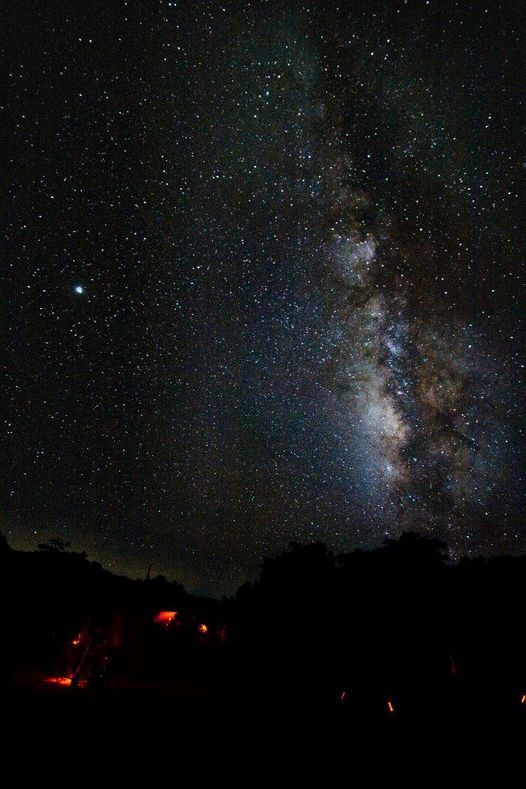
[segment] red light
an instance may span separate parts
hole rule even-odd
[[[347,695],[345,690],[341,693],[340,697],[340,701],[344,701]]]
[[[387,708],[390,714],[395,712],[395,708],[391,700],[388,700],[387,703]]]
[[[166,627],[170,626],[174,620],[178,617],[178,611],[160,611],[154,618],[154,623],[162,625]]]
[[[72,679],[68,677],[49,677],[47,680],[48,683],[63,686],[71,686],[72,682]]]
[[[526,694],[523,694],[521,698],[521,704],[526,704]]]
[[[205,634],[208,632],[208,628],[206,624],[203,623],[199,625],[198,629],[201,634]]]
[[[76,638],[71,641],[72,645],[75,646],[79,645],[81,642],[81,634],[79,634]]]

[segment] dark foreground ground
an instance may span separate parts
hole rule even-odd
[[[2,699],[2,754],[4,765],[14,764],[17,781],[2,783],[6,786],[19,785],[23,775],[37,775],[37,785],[151,785],[169,784],[189,786],[206,784],[255,786],[307,785],[372,787],[381,784],[432,786],[439,780],[447,786],[482,781],[500,787],[521,785],[526,751],[526,710],[520,701],[467,691],[461,699],[430,698],[404,707],[399,699],[392,714],[379,703],[374,707],[311,696],[307,689],[284,698],[267,689],[259,693],[257,684],[232,694],[185,686],[143,687],[113,687],[98,691],[55,686],[34,677],[5,690]]]
[[[464,562],[454,566],[444,564],[434,544],[412,535],[377,551],[335,559],[320,545],[297,547],[266,563],[260,580],[241,589],[233,600],[216,601],[192,597],[166,580],[136,581],[114,576],[80,556],[66,553],[8,553],[5,559],[0,657],[0,786],[19,786],[21,768],[47,765],[45,778],[54,777],[66,761],[74,763],[67,771],[68,786],[84,782],[85,772],[97,766],[96,784],[105,782],[108,763],[119,772],[132,771],[131,782],[119,776],[118,785],[137,782],[136,766],[166,770],[170,783],[193,783],[211,771],[213,783],[226,782],[249,759],[242,783],[251,787],[271,765],[274,772],[268,783],[282,783],[279,762],[286,762],[296,775],[316,764],[343,772],[339,783],[370,787],[373,780],[356,780],[356,766],[391,768],[395,761],[407,766],[425,757],[426,765],[418,785],[432,784],[436,772],[446,772],[446,784],[456,784],[458,760],[479,768],[498,757],[501,774],[489,783],[502,787],[504,768],[514,770],[521,785],[526,751],[526,639],[522,625],[526,575],[525,559]],[[14,780],[5,780],[1,759],[19,752]],[[86,688],[55,681],[72,677]],[[146,784],[161,783],[149,775]]]
[[[346,740],[347,744],[370,741],[400,743],[413,739],[431,740],[436,737],[451,744],[464,742],[475,737],[518,736],[523,743],[526,757],[526,699],[511,688],[462,684],[431,690],[423,688],[386,697],[363,688],[332,693],[320,693],[308,688],[276,689],[254,681],[243,686],[209,688],[188,684],[147,685],[114,682],[113,686],[95,690],[59,685],[37,671],[16,674],[2,693],[3,720],[13,734],[36,739],[54,739],[57,743],[78,741],[109,742],[123,737],[130,742],[157,741],[200,742],[205,746],[230,738],[235,742],[261,744],[261,731],[268,741],[300,735],[306,744],[332,738],[336,745]]]

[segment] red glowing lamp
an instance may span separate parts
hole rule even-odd
[[[198,629],[199,633],[204,634],[206,634],[208,631],[208,626],[205,624],[203,623],[199,625]]]
[[[62,677],[49,677],[47,680],[48,683],[63,686],[71,686],[73,680],[69,677],[60,676]]]
[[[167,627],[171,625],[176,619],[178,615],[178,611],[160,611],[154,618],[154,622],[163,626]]]

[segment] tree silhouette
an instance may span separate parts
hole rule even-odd
[[[386,551],[391,559],[405,564],[426,567],[432,565],[436,566],[441,564],[448,559],[448,548],[446,544],[438,539],[425,537],[418,533],[414,532],[403,532],[398,539],[385,538],[384,543],[384,551]]]
[[[11,548],[4,534],[0,531],[0,556],[3,555],[7,554],[11,549]]]
[[[40,543],[37,547],[39,551],[54,554],[65,554],[83,559],[87,559],[87,555],[86,551],[78,552],[70,550],[71,542],[69,541],[65,541],[61,538],[52,538],[44,543]]]
[[[68,551],[71,545],[71,541],[65,541],[61,538],[51,538],[45,543],[40,543],[38,546],[38,550],[43,551],[57,553],[64,553]]]

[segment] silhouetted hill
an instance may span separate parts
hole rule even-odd
[[[69,681],[95,682],[131,688],[145,683],[187,696],[220,700],[235,708],[316,705],[362,720],[380,721],[387,716],[423,720],[432,715],[472,716],[526,711],[526,643],[522,622],[526,585],[526,559],[507,557],[450,562],[445,544],[413,534],[404,534],[397,540],[386,540],[382,548],[334,556],[324,544],[292,545],[278,557],[264,559],[258,580],[244,584],[233,598],[220,601],[189,595],[180,584],[161,578],[137,580],[115,575],[65,547],[28,552],[11,551],[5,543],[0,550],[5,679],[29,668]]]

